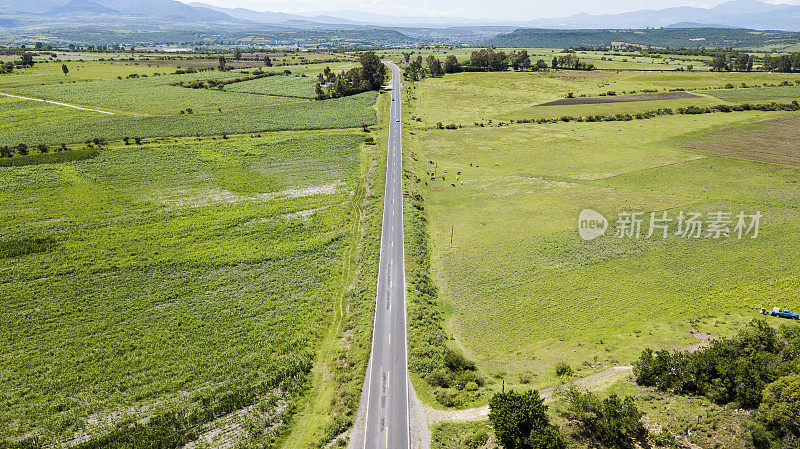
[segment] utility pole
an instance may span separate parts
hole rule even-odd
[[[451,229],[450,244],[450,248],[452,248],[453,244],[453,240],[454,226],[451,225]]]

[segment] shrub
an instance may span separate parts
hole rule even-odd
[[[656,447],[677,448],[677,442],[674,436],[666,427],[662,427],[661,432],[652,436],[653,443]]]
[[[486,431],[478,431],[468,436],[464,441],[465,446],[470,449],[476,449],[485,445],[488,441],[488,435]]]
[[[511,390],[505,393],[498,393],[493,396],[489,403],[490,410],[489,419],[493,426],[497,437],[505,449],[563,449],[565,445],[564,440],[557,426],[550,423],[547,414],[547,407],[536,389],[521,394]]]
[[[456,391],[449,389],[440,388],[436,390],[434,394],[436,398],[437,402],[447,407],[457,407],[463,404],[464,398],[461,394]]]
[[[460,351],[449,348],[445,348],[444,359],[444,363],[447,368],[455,372],[467,370],[475,370],[475,363],[467,359]]]
[[[633,397],[628,396],[623,399],[614,394],[602,400],[592,392],[582,392],[573,387],[568,390],[566,394],[568,405],[562,415],[575,426],[578,435],[589,442],[590,447],[602,447],[610,449],[631,449],[637,446],[648,447],[648,432],[640,420],[643,415],[636,406]]]
[[[556,364],[555,369],[556,375],[560,377],[570,376],[573,372],[572,369],[568,363],[562,361]]]

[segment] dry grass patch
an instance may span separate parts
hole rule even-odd
[[[782,118],[765,121],[755,127],[729,127],[705,139],[689,143],[686,148],[713,154],[763,162],[796,165],[800,165],[800,120],[800,116]]]

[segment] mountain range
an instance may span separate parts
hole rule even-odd
[[[248,30],[277,29],[347,29],[388,28],[397,30],[406,29],[417,35],[437,35],[436,29],[459,29],[462,34],[467,26],[479,31],[467,31],[465,36],[490,36],[517,28],[576,29],[703,28],[745,28],[750,29],[800,31],[800,6],[771,4],[756,0],[732,0],[711,8],[702,8],[686,6],[654,10],[644,10],[615,14],[594,15],[583,13],[560,18],[501,21],[406,16],[402,17],[359,11],[327,11],[309,14],[289,14],[280,12],[258,11],[242,8],[224,8],[198,2],[184,3],[174,0],[0,0],[0,28],[13,29],[21,31],[61,29],[79,24],[129,30],[164,29]]]
[[[711,8],[702,8],[686,6],[654,10],[644,10],[615,14],[592,15],[583,13],[561,18],[532,20],[526,23],[526,27],[577,29],[617,29],[659,27],[726,27],[768,30],[777,30],[796,31],[800,30],[800,6],[784,4],[771,4],[755,0],[732,0]]]

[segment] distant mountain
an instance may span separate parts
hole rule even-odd
[[[681,22],[677,23],[668,25],[663,28],[739,28],[739,27],[727,25],[719,24],[700,23],[694,22]]]
[[[800,6],[790,5],[774,5],[755,0],[732,0],[711,8],[701,8],[686,6],[654,10],[643,10],[625,13],[593,15],[584,13],[562,18],[533,20],[524,22],[524,26],[534,28],[588,29],[616,29],[658,27],[669,27],[679,23],[701,24],[713,27],[728,27],[758,29],[800,31]]]
[[[47,15],[87,14],[109,14],[118,15],[122,13],[117,10],[106,7],[96,2],[89,0],[73,0],[65,5],[52,8],[47,12]]]
[[[156,18],[160,21],[169,20],[196,21],[221,21],[226,22],[235,21],[235,19],[222,13],[206,8],[199,8],[190,6],[175,0],[60,0],[4,0],[0,5],[0,13],[13,16],[24,16],[34,14],[42,14],[57,18],[78,14],[99,14],[106,15],[111,14],[120,15],[150,17]]]
[[[775,11],[784,9],[786,5],[777,5],[766,3],[756,0],[731,0],[709,9],[716,14],[725,15],[752,14],[757,13],[761,13]]]
[[[255,22],[276,24],[283,23],[294,20],[308,20],[308,17],[298,15],[276,12],[263,12],[242,8],[227,8],[219,7],[199,2],[194,2],[187,4],[192,7],[209,9],[237,19]]]

